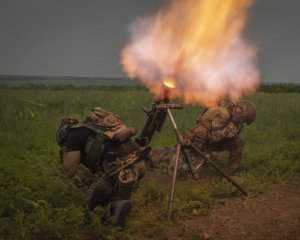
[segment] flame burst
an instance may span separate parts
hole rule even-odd
[[[253,0],[170,0],[170,4],[153,16],[136,20],[130,27],[131,38],[130,42],[121,52],[121,62],[124,70],[130,78],[138,78],[146,85],[148,89],[158,97],[164,95],[164,85],[170,78],[173,88],[170,92],[170,98],[179,97],[186,103],[193,104],[199,103],[208,106],[212,106],[222,99],[237,101],[244,94],[254,93],[259,83],[259,74],[255,66],[256,56],[256,49],[245,41],[242,35],[246,20],[246,13]]]
[[[174,80],[172,79],[165,79],[163,82],[164,85],[169,88],[174,89],[176,86],[176,84]]]

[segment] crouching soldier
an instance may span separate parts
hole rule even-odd
[[[227,169],[228,174],[234,176],[237,172],[241,163],[244,144],[242,138],[239,136],[242,130],[243,123],[250,124],[254,122],[256,115],[256,109],[254,104],[250,101],[246,100],[242,100],[235,104],[229,103],[226,105],[206,109],[198,116],[196,124],[190,131],[185,132],[183,136],[185,140],[187,140],[194,144],[196,147],[213,160],[216,156],[216,153],[222,151],[228,151],[229,155]],[[151,153],[151,161],[160,166],[161,162],[165,162],[169,161],[168,173],[172,174],[175,159],[174,154],[170,158],[170,152],[175,152],[175,148],[154,149]],[[203,165],[204,161],[196,152],[189,148],[188,150],[194,169],[199,171]],[[179,166],[179,175],[185,176],[189,173],[189,168],[181,155],[181,162]]]
[[[191,131],[185,133],[184,137],[192,142],[195,146],[208,155],[212,155],[216,152],[223,151],[228,151],[229,155],[227,167],[227,171],[229,175],[235,175],[239,168],[241,162],[244,145],[242,138],[239,136],[242,130],[243,122],[248,125],[253,123],[256,117],[256,110],[255,105],[250,101],[246,100],[242,100],[235,104],[229,102],[227,105],[205,109],[198,118],[196,124]],[[193,154],[193,158],[198,157]]]
[[[90,188],[87,205],[87,213],[94,210],[99,205],[106,209],[102,219],[103,224],[107,224],[123,228],[127,217],[131,210],[131,205],[130,198],[135,183],[145,175],[145,162],[140,156],[140,150],[139,145],[130,138],[137,133],[137,129],[133,127],[126,127],[119,116],[100,107],[92,108],[91,115],[87,117],[84,122],[80,123],[74,118],[68,118],[63,120],[56,133],[57,141],[61,149],[61,155],[64,171],[67,175],[71,177],[75,175],[81,163],[86,167],[94,174],[98,176],[98,180],[93,183]]]

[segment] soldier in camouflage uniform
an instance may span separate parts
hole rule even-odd
[[[256,115],[255,105],[251,101],[243,100],[235,104],[231,103],[223,106],[207,109],[198,117],[196,126],[191,131],[186,133],[185,137],[189,139],[194,145],[204,152],[208,154],[214,151],[229,151],[229,155],[227,168],[230,175],[235,175],[240,165],[244,146],[243,141],[239,135],[242,129],[242,124],[245,123],[249,125],[254,122]]]
[[[243,141],[239,135],[242,129],[242,124],[245,123],[249,125],[254,122],[256,115],[255,105],[251,101],[243,100],[235,104],[229,103],[228,105],[206,109],[198,116],[196,125],[189,131],[184,134],[184,138],[189,140],[197,147],[206,154],[211,155],[216,152],[223,151],[229,151],[229,155],[227,168],[229,175],[235,175],[238,170],[242,158],[243,148],[244,146]],[[193,164],[197,166],[197,162],[200,166],[203,160],[195,153],[191,151],[190,154]],[[154,160],[157,162],[166,161],[163,156],[167,156],[167,153],[163,151],[158,154],[157,151],[153,151],[151,158],[154,159],[158,156],[160,156],[161,160]],[[189,169],[186,164],[181,164],[179,168],[179,172],[185,172]],[[170,174],[174,164],[174,157],[169,166],[169,172]]]
[[[87,213],[93,210],[99,205],[106,209],[102,219],[104,224],[110,224],[124,228],[125,220],[131,209],[131,205],[130,198],[134,184],[145,175],[145,165],[144,160],[139,158],[139,145],[130,138],[137,133],[137,129],[132,127],[126,127],[122,122],[119,116],[101,108],[97,107],[92,109],[91,113],[84,122],[80,123],[75,118],[70,118],[64,119],[57,131],[57,141],[61,149],[61,154],[64,170],[67,175],[76,179],[77,183],[92,182],[89,180],[97,178],[90,187],[87,208]],[[84,165],[90,172],[89,174],[85,173],[86,179],[80,180],[76,177],[78,171],[83,169],[79,168],[80,164]]]

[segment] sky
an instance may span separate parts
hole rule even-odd
[[[128,42],[128,25],[138,17],[154,14],[167,0],[0,0],[0,75],[37,75],[60,76],[97,77],[126,77],[120,64],[120,51]],[[249,13],[249,19],[246,31],[248,39],[258,47],[258,67],[260,71],[262,82],[289,82],[300,83],[300,0],[256,0]]]

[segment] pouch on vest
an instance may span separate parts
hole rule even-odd
[[[85,150],[86,154],[87,154],[85,159],[86,163],[86,166],[91,169],[95,169],[98,166],[103,152],[104,144],[103,144],[106,138],[107,137],[103,134],[99,132],[98,132],[95,138],[89,138],[86,145]]]

